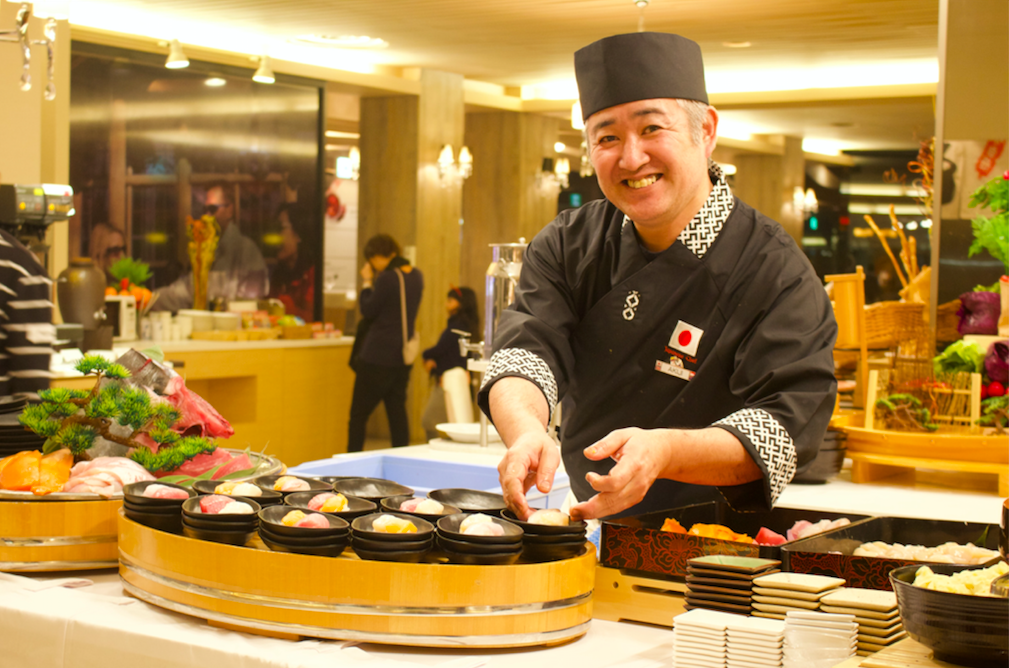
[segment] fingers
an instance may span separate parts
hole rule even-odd
[[[543,448],[537,470],[536,485],[538,490],[543,493],[547,493],[551,490],[554,477],[560,462],[560,456],[557,448],[552,446]]]
[[[519,517],[525,518],[529,512],[525,497],[525,493],[528,488],[526,482],[530,474],[528,467],[517,461],[502,461],[499,476],[505,503]]]
[[[610,457],[620,460],[620,450],[630,438],[634,430],[630,429],[621,429],[612,432],[583,451],[585,456],[592,461],[600,461]]]

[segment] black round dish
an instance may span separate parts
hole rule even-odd
[[[352,532],[355,539],[359,537],[368,540],[390,542],[411,542],[431,537],[435,528],[430,522],[415,516],[399,513],[374,513],[357,518],[351,523]],[[418,530],[414,533],[389,533],[372,530],[372,523],[382,515],[390,515],[413,523]]]
[[[209,519],[217,516],[207,514],[199,516],[180,515],[180,519],[190,526],[197,529],[215,531],[240,531],[247,532],[256,530],[259,523],[256,515],[234,515],[231,517],[241,517],[245,519],[229,522],[222,522]]]
[[[182,512],[184,516],[218,523],[222,525],[250,522],[255,522],[256,514],[261,510],[261,506],[255,501],[247,497],[227,496],[230,498],[248,504],[254,511],[250,514],[213,514],[203,513],[199,506],[202,495],[188,499],[182,503]]]
[[[949,593],[916,587],[912,584],[920,565],[912,565],[894,569],[888,576],[897,597],[898,607],[905,630],[911,638],[933,650],[936,659],[966,666],[1006,666],[1009,662],[1009,599]],[[950,575],[966,570],[976,570],[984,566],[928,565],[935,574]]]
[[[444,554],[448,557],[450,563],[466,565],[507,565],[515,563],[520,558],[521,550],[495,554],[483,554],[461,553],[444,550]]]
[[[523,544],[530,545],[561,545],[580,544],[585,542],[587,535],[583,532],[578,534],[560,535],[542,535],[526,534],[523,538]]]
[[[282,477],[292,477],[309,483],[309,490],[303,491],[332,491],[331,485],[317,479],[287,474],[274,474],[270,475],[260,476],[250,481],[264,490],[275,491],[285,495],[296,492],[279,492],[279,490],[274,490],[274,485],[277,480]]]
[[[574,557],[581,554],[584,548],[584,541],[570,544],[532,544],[526,543],[523,545],[522,556],[524,560],[536,562],[560,560]]]
[[[179,507],[187,499],[172,499],[152,498],[143,496],[144,491],[149,487],[153,485],[161,485],[186,492],[189,498],[196,496],[196,492],[192,489],[169,483],[164,483],[157,480],[153,481],[147,481],[137,482],[126,485],[123,489],[124,499],[138,506],[165,507]]]
[[[261,494],[258,496],[251,496],[248,498],[253,498],[263,507],[283,502],[284,495],[279,492],[269,489],[265,489],[258,485],[253,485],[260,489]],[[231,481],[213,480],[201,480],[193,482],[193,489],[202,494],[217,494],[214,490],[220,484]],[[230,497],[235,495],[226,495]]]
[[[414,493],[413,489],[388,480],[368,478],[350,478],[332,483],[332,489],[345,495],[361,498],[378,503],[381,499],[393,496],[410,495]]]
[[[266,537],[261,534],[260,537],[263,543],[273,551],[284,552],[314,556],[331,557],[339,557],[346,549],[348,542],[340,542],[327,545],[311,546],[304,546],[281,543]]]
[[[293,546],[306,547],[329,546],[339,543],[350,544],[350,536],[349,531],[340,533],[330,534],[325,534],[321,536],[303,537],[297,537],[289,535],[280,534],[271,530],[271,525],[265,522],[259,524],[258,531],[260,536],[271,540],[275,542]]]
[[[179,500],[179,503],[175,505],[166,505],[162,506],[139,504],[133,503],[127,496],[123,501],[123,505],[124,509],[142,513],[146,513],[155,515],[174,516],[181,517],[181,506],[184,500]]]
[[[418,550],[425,551],[431,548],[434,543],[434,536],[430,535],[426,538],[414,541],[394,541],[372,540],[355,535],[352,538],[352,543],[355,548],[359,548],[369,551],[414,551]]]
[[[184,519],[182,529],[184,535],[190,538],[239,546],[243,546],[255,535],[255,531],[246,532],[242,531],[237,532],[233,531],[216,531],[200,529],[190,526]]]
[[[374,502],[364,499],[345,495],[348,503],[347,509],[343,511],[327,513],[341,518],[348,522],[358,517],[372,513],[376,511],[377,506]],[[286,505],[301,509],[308,509],[308,503],[313,497],[322,492],[315,491],[291,493],[285,496],[284,501]]]
[[[305,538],[332,535],[346,534],[349,529],[349,525],[345,520],[329,514],[282,505],[264,508],[259,514],[261,524],[267,524],[270,532],[280,535]],[[282,522],[282,518],[295,510],[299,510],[306,515],[319,515],[329,521],[329,528],[314,528],[285,526]]]
[[[465,512],[483,512],[487,514],[499,515],[506,507],[503,495],[483,491],[458,488],[450,488],[429,491],[428,496],[444,504],[454,506]]]
[[[429,550],[417,551],[371,551],[355,548],[354,552],[363,560],[388,561],[406,563],[417,563],[423,560]]]
[[[507,552],[510,553],[517,550],[521,550],[520,544],[495,544],[477,543],[455,540],[443,534],[439,533],[437,537],[437,541],[440,548],[445,551],[472,554],[499,554]]]
[[[531,535],[544,536],[542,535],[559,536],[569,536],[581,534],[584,535],[588,525],[582,520],[571,520],[567,526],[553,526],[537,524],[521,520],[510,510],[507,509],[502,512],[502,518],[521,527],[527,536]]]
[[[407,514],[422,518],[432,523],[444,516],[461,513],[460,509],[455,507],[443,504],[443,512],[437,514],[421,513],[412,511],[400,510],[399,506],[404,502],[415,497],[412,495],[396,495],[398,496],[389,497],[382,499],[380,504],[383,509],[390,512],[398,512]]]
[[[172,514],[156,513],[150,513],[124,508],[124,515],[129,519],[145,526],[169,533],[182,534],[182,518],[181,513],[176,512]]]
[[[459,526],[470,515],[463,513],[448,516],[438,520],[437,524],[439,535],[443,535],[450,539],[463,542],[504,545],[521,543],[524,535],[523,529],[517,525],[497,517],[491,517],[492,521],[501,526],[505,532],[503,536],[490,536],[462,534],[459,530]]]

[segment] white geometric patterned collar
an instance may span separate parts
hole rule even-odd
[[[717,238],[733,207],[734,201],[732,193],[718,164],[709,159],[709,176],[713,185],[712,190],[701,209],[677,238],[701,260],[707,251]],[[622,228],[633,221],[625,215]]]

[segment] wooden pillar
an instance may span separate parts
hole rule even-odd
[[[754,154],[737,154],[735,161],[737,169],[733,191],[739,198],[765,215],[779,222],[798,244],[802,240],[803,216],[793,208],[793,193],[796,186],[804,190],[805,178],[801,137],[777,137],[771,139],[782,146],[782,155]]]
[[[132,255],[132,238],[130,223],[126,218],[126,105],[125,100],[112,100],[112,115],[110,127],[109,176],[109,223],[114,226],[124,231],[127,249],[127,255]]]

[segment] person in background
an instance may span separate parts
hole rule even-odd
[[[0,229],[0,398],[12,396],[38,399],[38,391],[49,388],[51,346],[55,338],[55,329],[52,323],[51,280],[35,256],[7,231]]]
[[[235,214],[235,205],[231,185],[219,184],[210,187],[206,194],[204,205],[206,213],[214,216],[220,228],[220,237],[208,279],[208,302],[218,299],[235,300],[264,298],[269,292],[268,270],[263,255],[254,241],[241,233]],[[193,307],[192,273],[190,272],[170,285],[157,291],[159,297],[154,303],[152,310],[175,310]]]
[[[107,283],[112,284],[114,280],[109,271],[112,265],[125,256],[126,250],[125,237],[122,231],[108,223],[97,223],[90,230],[89,255],[97,268],[105,273]]]
[[[296,204],[286,203],[279,207],[276,218],[280,225],[281,245],[277,255],[277,262],[270,280],[270,297],[278,299],[284,304],[286,313],[297,316],[308,322],[314,320],[315,265],[309,257],[299,253],[302,238],[298,230],[301,225],[302,218]]]
[[[365,264],[361,271],[364,286],[358,298],[363,321],[359,326],[351,356],[351,364],[356,374],[348,430],[348,453],[363,450],[367,420],[379,402],[384,403],[389,425],[392,447],[406,446],[409,442],[409,426],[406,409],[406,393],[412,366],[404,363],[403,352],[404,347],[400,283],[398,274],[402,275],[406,300],[407,337],[412,338],[423,290],[423,274],[400,255],[400,246],[391,236],[380,234],[369,239],[364,246]]]
[[[423,415],[422,421],[428,440],[437,437],[436,425],[448,421],[444,391],[441,380],[445,371],[458,367],[466,368],[466,359],[461,353],[459,345],[460,336],[456,331],[468,332],[472,339],[479,338],[480,322],[476,293],[468,287],[453,288],[447,294],[446,308],[449,316],[447,325],[434,346],[423,351],[422,356],[425,361],[425,369],[430,373],[433,383],[427,406]]]

